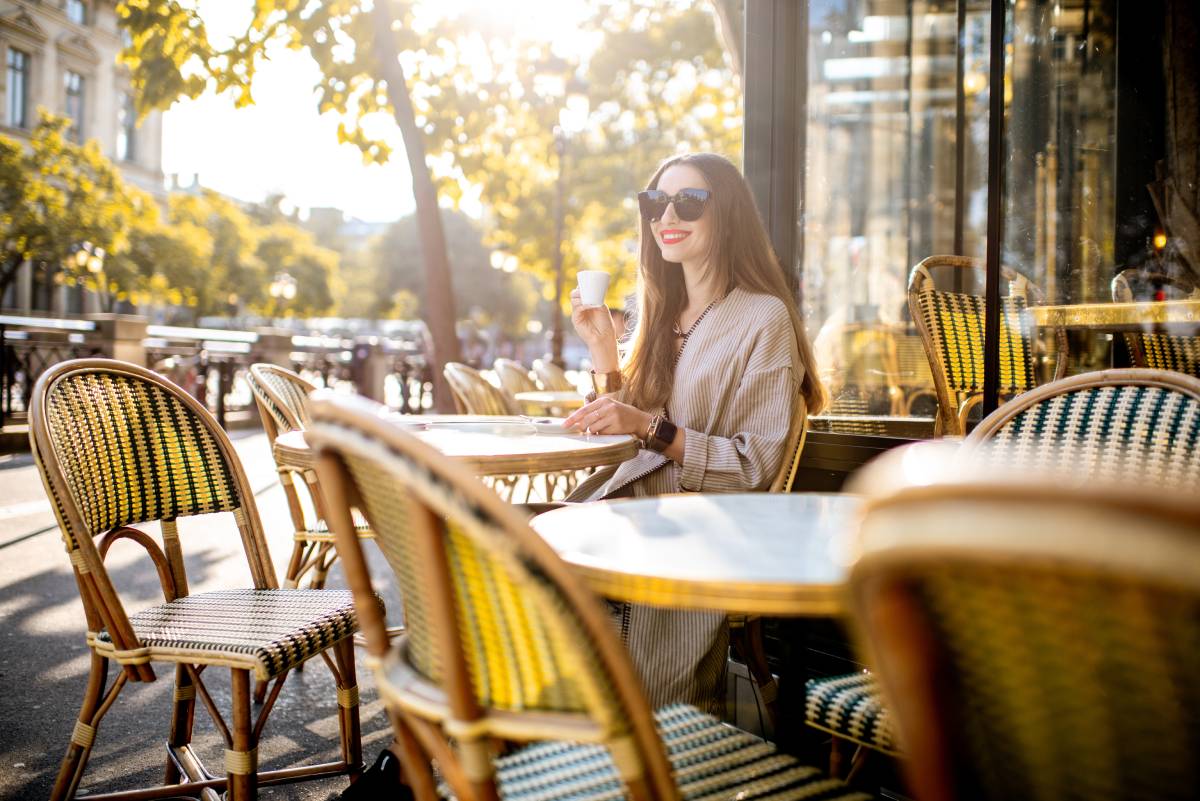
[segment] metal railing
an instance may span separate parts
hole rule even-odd
[[[385,400],[392,407],[410,413],[422,413],[432,406],[432,370],[423,349],[415,342],[401,338],[313,336],[203,328],[144,325],[144,337],[124,341],[124,358],[139,362],[160,373],[203,402],[224,427],[238,417],[253,414],[253,400],[246,377],[250,365],[259,360],[286,363],[317,386],[359,392]],[[111,333],[106,334],[95,320],[63,319],[0,315],[0,426],[24,423],[34,384],[43,371],[61,361],[81,357],[113,355],[116,346]]]

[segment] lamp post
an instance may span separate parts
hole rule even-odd
[[[274,278],[268,288],[269,294],[273,300],[272,305],[272,316],[277,316],[279,305],[295,298],[297,291],[297,283],[294,277],[286,272],[280,272],[275,274]]]
[[[563,284],[563,245],[565,230],[565,193],[569,139],[585,129],[590,111],[590,103],[585,91],[585,85],[580,81],[573,79],[569,84],[563,107],[559,110],[559,123],[554,129],[554,149],[557,156],[558,167],[555,208],[556,217],[554,258],[555,294],[551,349],[553,362],[560,367],[565,367],[562,351],[564,338],[562,304]]]

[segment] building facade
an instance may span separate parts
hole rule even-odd
[[[5,66],[0,76],[0,135],[26,140],[37,121],[39,107],[71,117],[74,123],[70,134],[78,141],[97,140],[104,155],[115,163],[127,181],[163,199],[165,195],[162,168],[162,114],[154,111],[138,124],[128,72],[116,61],[123,44],[113,0],[0,0],[0,59]],[[27,264],[6,297],[0,300],[0,307],[21,311],[59,312],[82,311],[83,300],[62,287],[38,286],[39,280]]]

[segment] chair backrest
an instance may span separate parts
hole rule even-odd
[[[491,384],[475,369],[457,362],[448,362],[442,370],[452,391],[458,411],[462,414],[491,415],[516,415],[519,411],[505,393]]]
[[[1037,474],[998,480],[993,471],[945,476],[916,475],[912,453],[888,455],[862,472],[859,487],[888,487],[886,493],[869,497],[850,581],[854,617],[904,743],[913,796],[924,799],[1193,799],[1200,784],[1200,562],[1200,507],[1194,494],[1162,499],[1151,484],[1141,490],[1093,483],[1068,488]]]
[[[529,371],[517,361],[504,358],[497,358],[494,363],[494,369],[504,390],[512,395],[522,392],[537,391],[537,386],[530,376]]]
[[[960,271],[982,275],[983,265],[978,259],[955,256],[931,256],[915,266],[909,278],[908,300],[910,312],[921,334],[937,394],[943,433],[965,434],[956,414],[966,398],[982,393],[984,380],[983,355],[985,298],[981,295],[939,288],[931,272]],[[1036,327],[1026,308],[1032,302],[1041,302],[1041,293],[1028,279],[1007,268],[1002,268],[1002,276],[1010,293],[1002,298],[1000,344],[1000,393],[1012,396],[1036,386]],[[1063,331],[1056,331],[1056,377],[1060,377],[1066,365],[1066,340]]]
[[[1125,338],[1135,365],[1180,372],[1200,378],[1200,336],[1149,331],[1125,333]],[[1155,267],[1139,267],[1122,270],[1114,278],[1111,285],[1112,298],[1116,302],[1189,299],[1200,295],[1200,287],[1188,277],[1167,272]],[[1200,321],[1194,330],[1200,332]]]
[[[60,526],[82,596],[90,631],[106,628],[120,652],[139,648],[124,608],[103,565],[103,556],[114,539],[129,538],[147,547],[158,568],[167,596],[189,594],[176,521],[178,517],[231,511],[240,531],[255,588],[276,587],[276,579],[251,489],[231,443],[212,415],[184,390],[139,365],[109,359],[81,359],[61,363],[44,372],[35,386],[29,414],[31,448]],[[149,537],[129,526],[159,520],[163,537],[162,551]],[[133,679],[153,679],[148,665],[127,666]]]
[[[564,738],[596,742],[608,745],[623,777],[637,787],[650,786],[652,798],[675,798],[674,784],[645,697],[603,607],[517,512],[462,467],[384,418],[384,408],[364,399],[320,393],[312,399],[313,425],[306,436],[319,454],[318,472],[329,497],[331,521],[371,652],[382,657],[387,648],[384,626],[347,509],[353,506],[365,514],[393,571],[405,604],[407,664],[445,693],[446,704],[421,703],[414,713],[442,724],[447,732],[459,732],[459,747],[486,747],[487,735],[520,740]]]
[[[577,392],[578,388],[568,380],[562,368],[550,361],[538,359],[534,361],[532,367],[535,375],[543,390],[548,391],[566,391]]]
[[[283,433],[296,430],[304,430],[308,423],[307,396],[317,388],[291,370],[267,363],[256,363],[250,367],[248,382],[270,440]]]
[[[1192,492],[1200,491],[1200,380],[1172,372],[1137,368],[1091,372],[1048,383],[1005,403],[977,426],[963,444],[974,445],[986,444],[986,458],[998,462],[1042,468],[1061,467],[1092,478],[1151,481],[1166,490]]]
[[[771,492],[790,492],[795,480],[807,435],[808,422],[806,405],[802,399],[798,399],[797,410],[790,424],[788,439],[788,446],[779,470],[769,490]]]

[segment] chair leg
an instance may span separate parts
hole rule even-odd
[[[845,777],[845,783],[851,783],[858,776],[869,759],[872,749],[860,745],[857,748],[851,760],[851,765]]]
[[[744,630],[743,657],[758,687],[761,699],[773,727],[777,726],[777,709],[778,685],[770,669],[763,641],[762,620],[757,616],[750,616],[745,621]]]
[[[92,652],[89,678],[75,728],[50,795],[51,801],[60,801],[74,797],[86,766],[99,720],[95,717],[104,697],[104,688],[107,682],[108,660]]]
[[[353,638],[344,638],[333,647],[339,681],[337,694],[338,700],[339,728],[343,760],[347,763],[351,782],[355,782],[364,768],[362,752],[359,698],[354,657]]]
[[[168,740],[168,745],[172,747],[181,747],[191,742],[194,716],[196,690],[184,665],[177,665],[176,670],[173,708]],[[175,761],[168,755],[163,782],[169,785],[180,783],[181,774]]]
[[[250,801],[257,798],[257,751],[251,715],[250,671],[241,669],[232,669],[232,749],[225,752],[225,761],[229,801]]]
[[[844,743],[841,738],[834,736],[831,741],[829,767],[828,773],[830,777],[837,779],[842,777],[842,764],[844,760],[844,756],[843,751]]]

